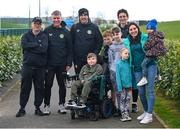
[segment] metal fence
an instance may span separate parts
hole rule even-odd
[[[0,36],[15,36],[13,35],[18,36],[19,36],[28,31],[30,29],[26,29],[12,28],[14,29],[11,28],[9,29],[0,29]]]

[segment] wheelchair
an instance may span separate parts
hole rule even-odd
[[[100,118],[108,118],[112,116],[112,108],[113,108],[112,104],[112,100],[109,98],[108,97],[107,92],[108,92],[110,88],[109,88],[107,83],[106,76],[104,75],[99,75],[101,76],[97,76],[92,79],[93,84],[87,100],[86,107],[84,108],[77,108],[73,107],[69,109],[70,111],[70,116],[72,120],[76,119],[77,118],[86,118],[90,120],[91,121],[96,121]],[[67,75],[66,78],[66,82],[73,81],[79,80],[78,79],[78,75]],[[81,94],[82,88],[79,88],[77,92],[78,95],[75,101],[77,103],[81,102],[80,101]]]

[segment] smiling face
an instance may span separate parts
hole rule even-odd
[[[118,17],[119,23],[124,25],[128,23],[128,18],[127,14],[122,12],[123,13],[119,13]]]
[[[129,26],[129,33],[134,39],[138,34],[138,30],[137,26],[133,25]]]
[[[87,24],[88,22],[89,17],[88,16],[87,14],[83,14],[79,16],[79,19],[82,24]]]
[[[63,18],[59,15],[52,15],[51,17],[53,24],[54,27],[60,27],[62,19]]]
[[[127,50],[126,48],[122,50],[121,54],[121,58],[124,59],[128,59],[129,58],[129,54],[128,49]]]
[[[92,66],[96,65],[97,61],[97,58],[94,56],[87,58],[87,62],[89,66]]]

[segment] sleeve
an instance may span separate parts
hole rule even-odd
[[[120,70],[120,65],[119,61],[116,65],[116,80],[118,92],[122,91],[122,84]]]
[[[94,51],[95,54],[98,55],[100,51],[103,44],[103,38],[101,33],[98,27],[96,25],[96,27],[95,30],[96,28],[95,35],[96,49]]]
[[[67,66],[72,66],[73,55],[72,48],[72,40],[71,36],[69,32],[67,32],[67,40],[66,38],[67,42]]]
[[[90,80],[96,76],[97,76],[101,75],[103,71],[102,67],[98,64],[95,72],[88,78],[85,80]]]
[[[32,50],[30,49],[35,48],[39,46],[40,45],[36,42],[29,42],[27,37],[27,33],[23,35],[21,39],[21,45],[23,50]]]
[[[75,42],[74,44],[75,40],[75,30],[76,24],[75,24],[71,27],[70,31],[72,43],[72,57],[73,55],[72,59],[74,60],[72,60],[74,64],[76,64],[75,59],[75,51],[74,53],[75,47],[74,49],[75,45],[74,47]]]
[[[110,68],[113,61],[113,50],[112,52],[111,48],[109,48],[108,53],[108,58],[109,68]]]
[[[84,75],[83,75],[86,68],[86,65],[84,65],[81,69],[79,75],[79,77],[80,81],[84,80]]]
[[[46,54],[47,53],[48,45],[48,37],[44,34],[39,38],[42,39],[38,41],[38,45],[39,44],[36,48],[31,49],[30,52],[40,54]]]
[[[148,50],[155,46],[157,43],[156,39],[153,35],[153,37],[150,37],[148,42],[147,40],[147,44],[146,42],[144,48],[146,51]]]

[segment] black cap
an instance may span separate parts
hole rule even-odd
[[[39,17],[34,17],[32,21],[32,22],[36,23],[34,22],[39,22],[41,24],[42,23],[42,19]]]
[[[87,15],[89,18],[89,13],[87,9],[85,8],[81,8],[81,10],[80,8],[78,12],[79,16],[83,15]]]

